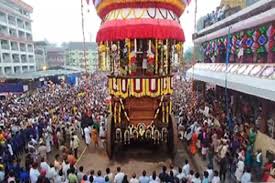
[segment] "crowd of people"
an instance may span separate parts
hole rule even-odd
[[[10,95],[1,101],[0,106],[0,123],[1,127],[0,132],[0,182],[43,182],[44,178],[43,175],[49,176],[53,176],[53,168],[57,168],[58,159],[63,159],[65,164],[76,162],[82,135],[85,140],[87,145],[91,142],[87,142],[87,128],[92,135],[98,137],[93,139],[97,141],[99,135],[104,135],[105,128],[104,127],[106,117],[108,113],[107,105],[103,105],[107,97],[106,82],[106,75],[101,73],[96,73],[92,79],[82,79],[77,86],[71,86],[63,82],[56,84],[50,81],[42,87],[23,95]],[[55,156],[55,164],[50,164],[52,153],[57,151],[61,152]],[[50,182],[57,182],[53,180]]]
[[[207,14],[205,17],[204,22],[204,26],[203,26],[204,28],[209,26],[225,18],[225,13],[227,9],[228,11],[229,7],[227,6],[219,6],[221,7],[217,7],[215,11],[211,11],[213,12]]]
[[[211,183],[234,182],[249,183],[253,180],[266,181],[274,180],[275,172],[275,161],[268,161],[264,166],[263,155],[260,149],[254,154],[254,146],[257,131],[253,123],[247,123],[234,118],[235,121],[229,124],[225,116],[223,98],[218,98],[213,89],[208,89],[205,96],[192,92],[192,84],[176,74],[174,85],[175,92],[173,96],[173,111],[178,120],[179,137],[186,145],[191,155],[199,154],[207,165],[203,172],[197,172],[192,169],[192,164],[187,159],[181,167],[176,168],[171,164],[169,168],[164,165],[160,171],[146,172],[145,170],[128,175],[119,166],[115,171],[108,168],[103,172],[103,170],[95,170],[91,167],[77,166],[80,144],[89,146],[92,142],[96,148],[100,144],[104,145],[105,128],[108,111],[108,96],[106,86],[106,75],[102,73],[96,73],[90,78],[81,80],[78,86],[71,86],[63,82],[59,84],[48,83],[43,87],[21,96],[10,96],[0,102],[0,122],[1,126],[0,135],[0,182],[17,183],[96,183],[156,183],[160,182],[183,183]],[[103,143],[98,143],[101,138]],[[139,177],[136,173],[140,173]]]
[[[209,88],[204,97],[201,91],[201,94],[192,91],[192,83],[179,78],[175,83],[174,106],[174,111],[178,119],[178,127],[181,139],[185,142],[187,142],[188,149],[191,155],[199,154],[206,163],[207,168],[218,171],[221,183],[225,181],[247,183],[253,180],[262,181],[274,181],[275,175],[275,161],[271,159],[264,165],[263,154],[260,148],[255,150],[254,146],[256,138],[257,130],[255,126],[255,122],[251,121],[244,116],[226,118],[226,111],[225,98],[221,96],[217,96],[213,88]],[[229,114],[231,114],[231,109],[229,109]]]

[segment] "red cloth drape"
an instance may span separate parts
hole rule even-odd
[[[106,22],[101,26],[97,34],[97,42],[104,41],[108,41],[123,40],[127,38],[132,39],[147,39],[151,38],[158,39],[172,39],[184,42],[185,40],[184,34],[183,30],[178,22],[170,20],[152,19],[131,19],[127,20],[114,20]]]

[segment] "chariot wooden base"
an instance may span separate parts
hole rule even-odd
[[[172,159],[175,155],[178,142],[177,124],[175,119],[173,115],[171,115],[170,118],[167,128],[168,133],[166,142],[161,142],[158,144],[159,146],[163,145],[167,145],[167,148],[168,152],[172,157]],[[111,160],[114,154],[114,151],[115,147],[117,151],[117,147],[118,149],[120,145],[124,145],[124,144],[120,142],[116,142],[115,135],[115,130],[116,132],[115,126],[113,121],[112,116],[109,116],[107,121],[106,138],[106,147],[107,155]],[[157,145],[152,142],[145,141],[147,142],[145,143],[152,143],[152,147],[154,145]],[[142,139],[138,139],[138,140],[143,141],[144,139],[140,138]]]

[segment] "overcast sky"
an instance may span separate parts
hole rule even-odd
[[[75,41],[82,41],[81,16],[81,0],[23,0],[27,3],[31,5],[34,9],[32,16],[33,24],[32,23],[33,33],[33,37],[35,41],[47,39],[48,41],[60,44],[60,43],[64,42]],[[100,24],[100,19],[97,17],[96,12],[92,4],[85,7],[85,23],[86,29],[85,31],[87,40],[95,41],[96,34]],[[185,11],[181,18],[181,23],[185,33],[186,39],[185,48],[192,45],[192,34],[194,31],[194,5],[195,0],[193,0],[189,7]],[[198,11],[197,18],[205,15],[213,10],[220,4],[220,0],[198,0]]]

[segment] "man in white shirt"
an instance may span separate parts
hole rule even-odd
[[[214,176],[211,182],[212,183],[221,183],[218,171],[214,171]]]
[[[181,183],[183,179],[186,178],[184,173],[183,172],[181,167],[178,168],[178,173],[176,177],[178,178]]]
[[[97,175],[94,180],[94,183],[105,183],[105,178],[101,175],[101,171],[99,170],[97,173]]]
[[[41,159],[40,168],[41,170],[45,170],[46,174],[49,172],[50,168],[50,167],[46,161],[45,160],[43,156]]]
[[[135,172],[132,176],[132,177],[129,182],[130,183],[139,183],[139,181],[136,177],[136,176]]]
[[[212,167],[209,165],[208,164],[208,169],[206,170],[208,173],[208,178],[210,182],[212,181],[214,174]]]
[[[110,168],[106,168],[106,173],[105,178],[108,177],[110,183],[114,182],[113,181],[113,173],[111,173]]]
[[[31,183],[36,183],[38,179],[38,178],[40,175],[40,173],[38,169],[38,164],[37,163],[33,163],[33,164],[30,170],[30,179]]]
[[[243,175],[242,175],[241,179],[241,183],[250,183],[251,181],[252,176],[250,170],[251,169],[247,169]]]
[[[54,181],[56,176],[58,175],[53,164],[50,164],[50,168],[46,175],[47,179],[48,177],[50,181]]]
[[[139,177],[139,182],[142,183],[149,183],[150,179],[147,175],[146,177],[146,171],[144,170],[143,169],[142,176]]]
[[[189,174],[190,172],[190,166],[188,160],[185,160],[185,164],[182,169],[183,169],[183,172],[186,178]]]
[[[117,167],[117,173],[114,178],[114,183],[122,183],[123,179],[125,174],[122,172],[121,173],[121,168],[119,167]]]
[[[152,176],[150,176],[150,182],[148,183],[159,183],[160,181],[159,177],[157,176],[156,171],[153,171]]]
[[[70,165],[68,161],[69,160],[65,160],[62,164],[62,170],[65,177],[67,177],[67,172],[70,167]]]

